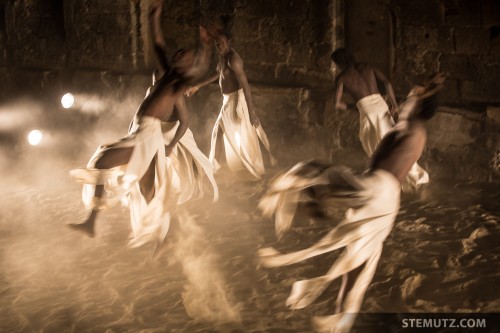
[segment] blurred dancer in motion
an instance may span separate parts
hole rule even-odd
[[[212,192],[214,201],[218,200],[218,188],[214,178],[214,168],[207,158],[198,148],[192,132],[188,126],[189,113],[184,98],[181,94],[175,104],[172,115],[167,119],[163,119],[161,125],[164,140],[166,157],[165,162],[166,179],[170,182],[171,186],[168,214],[171,218],[175,206],[185,203],[190,200],[202,198],[205,192]],[[147,221],[150,215],[148,203],[154,193],[155,171],[154,164],[151,164],[149,169],[135,188],[130,193],[128,205],[130,209],[132,224],[132,240],[129,245],[138,247],[156,236],[150,232]],[[161,25],[162,1],[156,1],[151,8],[149,20],[154,44],[154,48],[159,67],[153,74],[153,86],[146,92],[146,98],[164,74],[171,72],[172,68],[168,59],[167,49]],[[162,228],[164,234],[168,229],[168,224],[163,222]],[[162,245],[160,237],[156,243],[155,252],[159,249],[158,246]]]
[[[180,195],[178,200],[178,204],[184,203],[191,199],[196,199],[201,198],[206,190],[207,181],[211,185],[214,201],[218,199],[218,188],[213,176],[214,170],[213,166],[208,159],[199,149],[197,145],[192,132],[188,126],[188,112],[184,98],[184,95],[180,95],[174,107],[174,113],[168,120],[162,122],[162,130],[166,148],[167,159],[172,163],[175,170],[180,181]],[[153,74],[153,86],[165,73],[169,73],[172,70],[168,60],[166,45],[161,26],[161,21],[162,3],[160,2],[153,6],[150,12],[150,20],[155,49],[159,65],[159,69]],[[154,177],[150,177],[149,180],[154,180]],[[146,185],[145,188],[153,188]]]
[[[339,48],[332,53],[331,59],[334,64],[339,67],[341,71],[335,79],[334,96],[334,108],[341,110],[347,110],[347,104],[341,101],[344,89],[354,98],[360,115],[360,122],[359,137],[363,148],[368,156],[372,156],[379,143],[387,132],[393,127],[398,117],[398,107],[393,89],[391,83],[380,70],[367,63],[360,63],[356,62],[354,57],[344,48]],[[417,188],[422,184],[428,183],[429,179],[428,173],[416,163],[412,167],[408,174],[405,182],[413,188]],[[392,105],[391,110],[381,95],[377,87],[377,81],[381,82],[385,87],[387,95]]]
[[[211,146],[209,159],[217,169],[220,167],[219,163],[222,152],[222,140],[224,145],[228,167],[233,171],[245,168],[256,178],[260,178],[265,172],[263,157],[261,152],[259,139],[263,144],[270,156],[271,164],[276,164],[275,158],[271,155],[269,142],[258,117],[254,109],[252,97],[246,74],[243,67],[243,61],[239,55],[230,45],[231,38],[227,30],[220,27],[216,35],[216,46],[219,56],[219,61],[215,73],[205,80],[187,90],[186,95],[191,96],[202,87],[218,79],[223,98],[223,104],[212,133]]]
[[[152,88],[138,108],[128,134],[115,142],[100,146],[90,160],[86,168],[71,170],[72,177],[84,184],[82,196],[85,206],[92,210],[87,218],[82,224],[70,224],[70,227],[84,232],[90,236],[94,236],[94,227],[99,210],[113,205],[125,198],[134,203],[144,201],[141,208],[131,206],[131,215],[133,236],[130,245],[137,246],[152,238],[156,238],[160,243],[164,238],[169,228],[171,210],[178,200],[178,192],[172,179],[166,177],[174,172],[167,169],[173,167],[171,163],[165,163],[165,156],[169,156],[187,129],[187,113],[181,104],[183,100],[179,99],[188,87],[205,74],[209,66],[212,37],[206,28],[200,26],[200,46],[196,52],[192,50],[178,50],[172,57],[171,68],[161,45],[154,45],[161,65],[165,72]],[[162,121],[174,121],[180,122],[169,144],[165,146],[162,130]],[[150,20],[156,16],[158,20],[162,5],[162,1],[156,1],[152,7]]]
[[[435,114],[437,106],[436,94],[442,88],[445,76],[439,73],[424,85],[414,87],[402,105],[398,123],[386,134],[372,156],[370,168],[362,175],[356,175],[346,167],[338,167],[317,162],[301,162],[274,180],[259,206],[267,216],[275,215],[276,230],[278,237],[290,228],[298,202],[307,202],[313,209],[312,216],[329,207],[341,207],[348,208],[344,220],[319,241],[309,248],[288,254],[282,254],[272,248],[261,249],[259,255],[264,266],[275,267],[293,264],[317,255],[345,247],[338,259],[324,276],[295,282],[286,304],[294,309],[302,308],[312,303],[335,278],[342,276],[342,283],[337,300],[336,314],[331,316],[315,317],[314,323],[319,331],[332,332],[348,332],[354,322],[356,314],[360,309],[365,292],[372,279],[381,254],[384,240],[390,232],[399,209],[401,184],[414,163],[421,156],[426,140],[425,122]]]

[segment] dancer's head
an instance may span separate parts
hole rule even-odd
[[[331,54],[330,58],[332,62],[342,70],[343,70],[355,64],[355,59],[353,55],[348,52],[345,48],[338,48]]]
[[[228,54],[230,50],[230,45],[232,37],[230,30],[231,21],[231,17],[227,15],[222,15],[212,23],[212,29],[215,34],[215,46],[218,53],[223,56]]]
[[[228,54],[230,50],[230,40],[226,34],[222,33],[218,33],[217,38],[216,36],[215,46],[217,51],[220,55],[224,56]]]

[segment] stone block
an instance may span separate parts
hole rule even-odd
[[[270,64],[286,63],[289,55],[290,50],[290,46],[276,43],[267,43],[264,41],[251,41],[238,43],[238,51],[247,62],[257,63]]]
[[[303,45],[312,43],[316,43],[320,42],[325,41],[325,37],[329,41],[331,37],[330,35],[326,36],[328,30],[329,24],[318,19],[310,21],[303,21],[300,32],[300,40]]]
[[[500,94],[498,93],[500,90],[500,81],[498,80],[498,76],[496,76],[492,75],[475,81],[463,81],[461,87],[461,95],[464,101],[468,101],[488,103],[500,103]]]
[[[266,33],[269,37],[268,41],[271,41],[277,43],[295,43],[298,47],[300,44],[300,26],[288,26],[285,21],[278,20],[273,24],[266,27],[265,25],[261,25],[261,30],[260,28],[261,33],[268,30],[268,33]]]
[[[333,28],[333,24],[335,20],[333,9],[334,0],[316,0],[311,2],[309,8],[307,12],[306,22],[312,22],[318,31],[319,32],[318,37],[314,42],[326,42],[330,43],[332,38]]]
[[[485,28],[473,28],[475,27],[465,28],[460,27],[455,29],[454,34],[455,36],[456,52],[462,54],[484,54],[488,52],[489,46],[489,40],[490,34],[489,29]]]
[[[290,47],[290,55],[288,59],[287,60],[287,65],[299,67],[307,66],[310,62],[311,57],[313,53],[312,49],[308,47],[301,45],[302,46],[294,45],[294,47]]]
[[[190,0],[182,1],[170,0],[164,4],[164,8],[163,15],[170,20],[174,20],[178,23],[191,24],[189,25],[197,26],[199,22],[200,17],[199,8],[199,1]]]
[[[247,75],[249,82],[275,82],[275,71],[276,65],[272,64],[270,65],[266,65],[258,63],[245,62],[245,71]]]
[[[474,70],[474,67],[471,65],[469,56],[465,55],[444,54],[439,57],[439,70],[445,72],[449,73],[451,79],[452,78],[463,80],[473,80],[477,75]]]
[[[329,43],[323,43],[317,44],[312,46],[312,64],[311,62],[312,67],[319,70],[328,72],[331,66],[330,55],[331,55],[332,45]]]
[[[254,40],[258,39],[259,35],[259,22],[254,18],[246,16],[236,16],[233,25],[233,29],[232,33],[234,38],[240,40]]]
[[[416,52],[410,49],[403,52],[399,49],[396,54],[396,61],[395,63],[396,67],[394,71],[394,76],[408,79],[412,77],[411,82],[414,82],[414,78],[417,76],[423,76],[427,77],[431,74],[439,69],[439,53],[435,52]]]
[[[211,17],[216,17],[222,14],[233,14],[235,7],[234,1],[230,0],[221,0],[217,1],[209,0],[200,0],[200,11],[203,13],[210,13]]]
[[[238,16],[242,15],[261,18],[266,17],[273,17],[277,13],[276,8],[274,3],[266,1],[250,1],[246,3],[240,2],[236,8],[236,12]]]
[[[301,67],[289,66],[281,64],[276,66],[275,74],[276,76],[275,83],[284,85],[289,86],[304,86],[318,88],[323,88],[327,86],[331,85],[331,74],[327,71],[322,71],[309,69],[306,67]]]
[[[487,120],[490,125],[500,128],[500,107],[496,106],[488,106],[487,109]]]
[[[264,40],[268,40],[268,41],[272,40],[271,30],[270,27],[275,24],[276,19],[275,18],[275,17],[271,18],[268,17],[264,18],[260,18],[258,21],[258,31],[259,39]]]
[[[306,19],[312,5],[311,0],[293,1],[288,1],[277,0],[273,1],[264,1],[262,2],[264,9],[268,11],[267,15],[269,16],[269,12],[279,17],[286,17],[291,23],[293,22],[302,21]]]
[[[444,87],[440,94],[441,103],[445,104],[456,105],[460,103],[461,99],[461,97],[459,91],[459,80],[447,79]]]
[[[97,32],[105,34],[111,34],[115,35],[122,34],[126,36],[130,33],[131,27],[130,15],[125,16],[121,15],[120,16],[112,14],[101,14],[98,19]]]
[[[428,26],[441,26],[444,22],[444,8],[439,0],[430,0],[426,1],[412,0],[396,0],[392,3],[395,8],[397,18],[401,21],[403,25],[410,24]]]
[[[449,53],[453,52],[453,40],[451,31],[449,28],[439,27],[441,28],[433,27],[412,26],[408,25],[403,27],[402,38],[403,45],[414,48],[416,52],[424,50],[429,51],[436,51],[445,53]]]
[[[453,0],[445,0],[443,1],[445,20],[445,24],[452,26],[481,26],[481,2],[474,0],[463,0],[459,1]]]
[[[480,2],[482,6],[482,10],[483,24],[485,26],[499,26],[500,24],[500,2],[496,0],[485,0]]]
[[[468,110],[445,107],[440,107],[437,114],[427,123],[428,135],[428,139],[427,146],[432,149],[446,150],[448,147],[453,146],[461,147],[470,144],[475,143],[477,136],[481,129],[481,115],[472,112]]]

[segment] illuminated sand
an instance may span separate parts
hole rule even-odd
[[[283,251],[291,251],[310,244],[327,231],[327,222],[323,220],[315,222],[299,220],[295,228],[280,242],[276,242],[271,221],[263,220],[255,209],[266,182],[218,174],[222,199],[214,205],[207,199],[189,205],[195,224],[174,225],[168,237],[168,243],[157,260],[151,258],[152,244],[138,249],[127,249],[128,217],[126,209],[116,207],[102,214],[98,222],[96,238],[90,239],[65,227],[66,223],[83,220],[85,213],[80,198],[80,187],[70,181],[66,171],[75,165],[69,161],[33,161],[33,157],[24,161],[31,167],[17,169],[18,173],[2,179],[0,234],[0,332],[284,332],[312,332],[310,320],[311,315],[332,313],[339,282],[335,282],[316,303],[304,310],[290,311],[284,305],[292,283],[299,278],[316,276],[328,269],[335,256],[329,255],[312,259],[303,264],[277,269],[259,268],[255,259],[257,248],[272,245]],[[366,295],[362,310],[366,312],[500,312],[497,269],[500,252],[497,237],[499,229],[498,193],[494,186],[458,185],[451,187],[434,184],[419,196],[404,196],[396,226],[388,239],[374,280]]]

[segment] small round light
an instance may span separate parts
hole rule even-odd
[[[41,143],[43,136],[42,132],[38,130],[32,130],[28,135],[28,140],[29,144],[35,146]]]
[[[67,109],[72,107],[74,103],[74,99],[75,101],[74,95],[70,93],[66,93],[66,94],[62,96],[61,101],[62,106]]]

